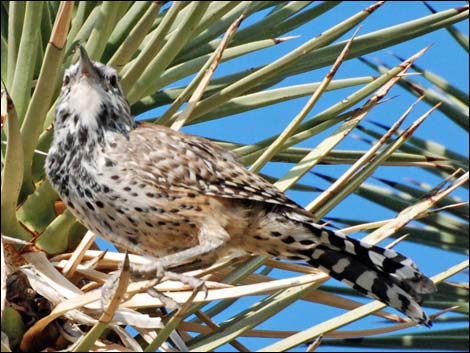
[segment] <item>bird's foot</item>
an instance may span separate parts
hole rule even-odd
[[[198,278],[166,270],[164,264],[158,260],[150,264],[135,266],[131,266],[131,275],[133,280],[149,280],[153,279],[156,280],[156,284],[146,292],[154,297],[158,298],[165,306],[172,310],[174,309],[178,309],[182,306],[172,298],[156,288],[156,285],[164,280],[178,281],[190,287],[196,292],[203,290],[207,298],[208,290],[204,281]]]

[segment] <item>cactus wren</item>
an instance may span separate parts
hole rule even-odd
[[[129,106],[123,94],[115,70],[103,64],[91,61],[84,49],[80,46],[80,60],[65,72],[54,125],[54,140],[46,161],[46,170],[50,181],[72,213],[89,229],[109,240],[134,252],[147,254],[156,257],[155,261],[166,270],[197,268],[207,266],[234,250],[307,262],[362,293],[392,306],[419,323],[430,325],[430,320],[419,304],[422,294],[433,292],[435,287],[432,281],[420,272],[414,262],[394,251],[371,245],[324,228],[314,223],[309,213],[259,176],[247,170],[234,159],[233,155],[210,141],[153,124],[136,124],[131,117]]]

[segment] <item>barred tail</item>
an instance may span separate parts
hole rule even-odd
[[[330,231],[313,224],[309,224],[308,228],[316,228],[311,230],[316,236],[320,235],[319,245],[298,251],[303,255],[309,257],[309,263],[327,273],[332,277],[350,286],[368,296],[383,302],[404,313],[414,321],[431,327],[430,319],[420,306],[421,294],[433,293],[436,289],[433,282],[420,272],[412,260],[392,250],[381,248],[346,236],[340,233]]]

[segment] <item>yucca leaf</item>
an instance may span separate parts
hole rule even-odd
[[[278,311],[298,299],[308,291],[317,285],[307,284],[284,290],[266,298],[230,319],[221,324],[219,328],[204,336],[198,339],[197,338],[189,342],[189,347],[191,350],[204,351],[210,351],[224,344],[237,337],[266,319],[272,316]]]
[[[453,85],[443,78],[435,73],[428,70],[421,68],[418,64],[413,64],[412,68],[416,71],[420,73],[431,83],[445,92],[449,95],[452,96],[468,107],[470,99],[469,95],[457,87]],[[392,54],[400,60],[404,60],[400,56]]]
[[[57,217],[53,202],[58,199],[58,195],[52,188],[48,181],[44,181],[37,186],[35,192],[30,195],[29,196],[17,211],[17,216],[20,221],[30,229],[40,234],[44,231],[47,226]]]
[[[24,161],[24,169],[23,192],[25,195],[32,192],[33,181],[31,171],[32,161],[36,144],[42,129],[46,115],[50,107],[54,93],[55,85],[50,83],[57,81],[60,73],[60,69],[63,58],[63,49],[66,40],[66,36],[69,26],[73,8],[73,3],[64,3],[59,12],[51,37],[47,46],[43,64],[37,81],[36,86],[26,113],[21,129],[23,140],[24,153],[23,157]]]
[[[114,27],[111,34],[108,39],[101,60],[103,62],[108,62],[108,61],[121,43],[126,39],[131,31],[142,17],[146,11],[152,4],[150,1],[140,1],[132,3],[127,2],[126,6],[130,6],[129,10],[125,12],[122,17],[118,16],[118,22],[112,27]],[[159,7],[153,9],[157,15]]]
[[[384,337],[362,338],[343,340],[324,340],[325,345],[346,346],[356,347],[359,345],[365,347],[374,347],[378,348],[383,347],[392,347],[398,349],[408,349],[411,347],[425,349],[447,349],[450,343],[457,350],[466,350],[468,347],[466,343],[466,334],[463,330],[456,329],[452,330],[443,330],[440,332],[435,332],[423,334],[418,333],[398,335]]]
[[[63,214],[59,215],[52,220],[44,231],[36,240],[37,246],[45,251],[50,254],[62,253],[68,249],[69,243],[69,234],[72,228],[77,222],[74,216],[67,210]]]
[[[129,62],[150,29],[152,24],[158,15],[161,4],[160,2],[152,2],[138,22],[122,42],[118,49],[117,47],[111,58],[107,64],[113,67],[118,71],[126,64]]]
[[[204,12],[210,4],[203,2],[193,2],[188,5],[187,11],[184,14],[183,18],[178,18],[178,27],[171,35],[171,45],[167,44],[162,48],[144,71],[138,81],[134,82],[132,87],[127,94],[127,98],[131,104],[143,97],[157,90],[152,84],[151,78],[158,77],[168,66],[189,39],[194,31]]]
[[[451,35],[468,54],[469,51],[469,41],[468,36],[467,36],[457,29],[457,28],[453,26],[450,26],[446,27],[447,30]],[[436,13],[437,11],[433,9],[431,5],[427,2],[425,0],[424,4],[432,13]]]
[[[374,178],[395,189],[408,194],[412,197],[416,199],[423,197],[426,192],[425,190],[420,190],[401,183],[381,178]],[[451,208],[447,211],[459,217],[468,218],[469,212],[469,205],[462,205],[457,208]],[[441,207],[453,205],[463,201],[461,198],[448,197],[441,200],[437,203],[437,206]]]
[[[116,3],[105,1],[100,6],[94,26],[86,43],[85,47],[91,59],[99,61],[102,57],[108,40],[119,18],[118,17],[119,12],[129,4],[127,2],[123,1]]]
[[[43,6],[43,2],[27,2],[25,12],[20,44],[18,50],[16,65],[13,57],[9,69],[15,70],[11,86],[9,90],[14,103],[18,116],[20,122],[22,122],[30,99],[30,94],[38,49],[39,33],[37,29],[40,25]],[[11,33],[16,32],[13,29]]]
[[[419,149],[420,152],[432,156],[444,156],[450,160],[455,161],[456,164],[459,164],[460,167],[464,169],[468,169],[469,165],[469,159],[460,153],[454,151],[447,148],[441,144],[431,140],[425,140],[417,136],[410,136],[408,143]],[[384,128],[384,125],[376,122],[370,122],[381,128]],[[398,133],[402,133],[399,130]]]
[[[211,27],[207,28],[201,32],[194,38],[182,49],[182,53],[175,59],[175,64],[178,64],[194,58],[195,57],[206,55],[216,49],[220,40],[215,41],[211,44],[207,44],[212,39],[225,32],[229,25],[247,9],[247,2],[237,2],[230,1],[230,5],[225,8],[230,10],[218,19]],[[256,2],[251,4],[249,10],[248,14],[251,14],[264,8],[272,5],[273,1],[266,1],[264,2]]]
[[[432,89],[426,88],[408,78],[404,78],[400,85],[407,90],[417,96],[423,96],[425,101],[432,105],[439,103],[441,103],[439,110],[443,112],[448,117],[457,124],[468,131],[470,127],[469,122],[469,116],[468,109],[456,104],[447,96]],[[367,60],[362,58],[361,60],[380,72],[384,72],[387,68],[383,65],[376,65]]]
[[[2,159],[1,210],[2,210],[1,227],[2,234],[26,240],[30,240],[31,236],[17,223],[16,208],[23,179],[23,143],[21,138],[19,121],[14,104],[2,84],[1,110],[2,116],[6,118],[5,123],[8,140],[5,155]]]
[[[166,42],[164,39],[181,10],[182,10],[184,3],[180,1],[175,1],[167,12],[158,26],[153,32],[139,55],[135,60],[130,62],[123,70],[121,84],[123,88],[124,92],[128,92],[131,86],[131,83],[135,82],[141,75],[154,57],[154,53],[159,52]]]
[[[353,106],[365,98],[388,82],[403,70],[401,67],[395,67],[365,86],[358,90],[339,102],[329,107],[303,123],[298,128],[298,132],[292,136],[285,142],[284,147],[288,147],[298,143],[330,127],[339,121],[347,119],[353,115],[355,111],[350,112],[339,115],[347,109]],[[252,146],[244,146],[234,151],[239,155],[242,156],[242,160],[248,165],[262,152],[262,148],[272,142],[274,138],[269,138],[263,140]]]
[[[326,191],[325,194],[331,198],[327,201],[319,202],[316,200],[310,203],[306,208],[316,214],[317,218],[320,218],[340,202],[338,201],[344,198],[355,190],[380,166],[382,161],[385,160],[404,143],[405,143],[407,139],[433,111],[435,109],[431,109],[414,122],[414,123],[392,142],[381,150],[377,154],[374,158],[364,162],[362,169],[358,170],[355,174],[346,172],[349,177],[343,185],[334,191],[338,191],[332,198],[329,193],[331,190]],[[408,110],[402,118],[406,117],[410,110]],[[388,134],[383,137],[389,137]]]
[[[357,37],[347,58],[351,59],[363,55],[415,38],[444,27],[449,24],[459,22],[468,18],[468,7],[447,10],[415,20],[410,21],[362,35]],[[299,61],[298,65],[291,66],[280,74],[285,76],[304,72],[326,66],[332,64],[344,46],[345,41],[344,41],[322,48],[314,50]]]
[[[245,92],[262,81],[267,79],[274,74],[299,60],[309,52],[316,48],[324,46],[330,43],[368,17],[373,10],[367,9],[353,16],[328,30],[320,36],[312,39],[281,58],[247,76],[227,87],[222,89],[208,98],[201,101],[197,106],[192,116],[191,120],[195,120],[196,118],[220,105],[228,100]],[[377,9],[377,6],[372,8]]]
[[[13,83],[18,53],[23,27],[23,23],[26,7],[26,2],[22,1],[16,2],[9,2],[8,25],[8,49],[7,53],[8,61],[7,59],[8,65],[7,76],[2,75],[2,77],[7,77],[5,82],[7,89],[10,89]],[[3,17],[2,20],[2,29],[4,25]],[[4,33],[2,30],[2,34]]]

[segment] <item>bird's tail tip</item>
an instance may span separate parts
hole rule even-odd
[[[362,257],[335,249],[331,249],[327,246],[323,245],[319,245],[312,251],[310,264],[321,269],[334,278],[350,286],[368,296],[383,302],[400,311],[406,315],[415,322],[431,328],[432,322],[421,306],[421,294],[431,293],[435,291],[435,286],[432,280],[421,274],[413,278],[406,278],[395,276],[376,267],[370,262],[361,261]]]

